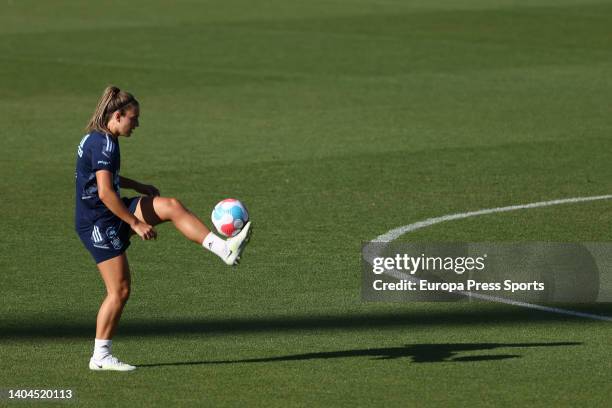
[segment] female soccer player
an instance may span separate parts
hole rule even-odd
[[[223,240],[209,230],[200,219],[183,206],[177,199],[161,197],[158,188],[119,175],[120,165],[119,136],[129,137],[139,123],[139,103],[132,95],[110,85],[105,90],[86,129],[87,133],[82,139],[77,150],[75,228],[81,240],[94,259],[106,287],[107,294],[98,311],[94,352],[89,363],[90,370],[105,370],[128,371],[137,368],[120,361],[111,354],[112,339],[118,324],[121,314],[130,294],[130,272],[125,252],[130,244],[130,236],[136,234],[144,240],[156,239],[157,234],[153,226],[169,220],[186,238],[201,245],[221,258],[228,265],[237,264],[243,249],[249,239],[251,223],[247,223],[241,232],[233,238]],[[120,198],[120,187],[131,189],[144,195],[130,198]]]

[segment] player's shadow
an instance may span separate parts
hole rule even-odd
[[[189,318],[161,319],[157,318],[125,319],[119,327],[119,334],[123,337],[133,337],[171,335],[222,335],[248,333],[276,333],[298,331],[335,331],[344,329],[359,330],[369,330],[387,328],[437,327],[469,327],[473,325],[479,326],[485,323],[510,326],[540,322],[566,322],[570,319],[580,318],[563,314],[546,313],[536,310],[494,306],[489,308],[450,310],[434,310],[382,312],[372,313],[316,315],[300,315],[253,317],[249,316],[225,318]],[[23,316],[9,320],[9,316],[0,316],[0,339],[28,339],[89,338],[95,330],[95,312],[91,311],[84,318],[85,313],[79,312],[72,316],[55,314]],[[612,303],[589,305],[574,305],[573,310],[600,315],[602,319],[608,319],[612,314]]]
[[[571,346],[577,346],[583,343],[571,342],[552,342],[550,343],[453,343],[431,344],[416,344],[397,347],[374,348],[336,351],[310,353],[270,357],[228,360],[216,360],[193,362],[183,362],[148,364],[140,364],[139,367],[150,367],[196,365],[206,365],[252,363],[266,363],[286,361],[296,361],[359,357],[370,357],[375,360],[388,360],[404,358],[408,358],[414,363],[459,362],[469,362],[499,360],[515,358],[521,358],[519,354],[486,354],[457,356],[458,353],[514,348],[550,347]]]

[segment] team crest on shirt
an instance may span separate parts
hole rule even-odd
[[[120,239],[117,234],[116,228],[112,226],[106,229],[106,234],[110,241],[114,249],[119,249],[122,247],[122,243]]]

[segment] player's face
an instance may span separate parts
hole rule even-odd
[[[139,106],[135,106],[127,109],[125,115],[119,117],[117,123],[117,130],[120,135],[129,137],[134,129],[139,126]]]

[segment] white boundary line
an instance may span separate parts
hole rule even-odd
[[[599,195],[601,196],[580,197],[561,199],[518,205],[485,209],[469,212],[452,214],[428,219],[396,228],[389,231],[375,238],[372,242],[390,243],[405,234],[411,232],[437,224],[448,221],[496,213],[544,207],[558,205],[612,199],[612,195]],[[549,307],[492,296],[465,292],[456,292],[458,293],[475,298],[513,305],[548,312],[568,315],[592,319],[612,322],[612,317],[580,312],[557,308]],[[391,270],[384,273],[401,280],[403,279],[413,281],[418,279],[402,272],[395,270]],[[363,255],[370,264],[377,254],[373,253],[367,253]]]

